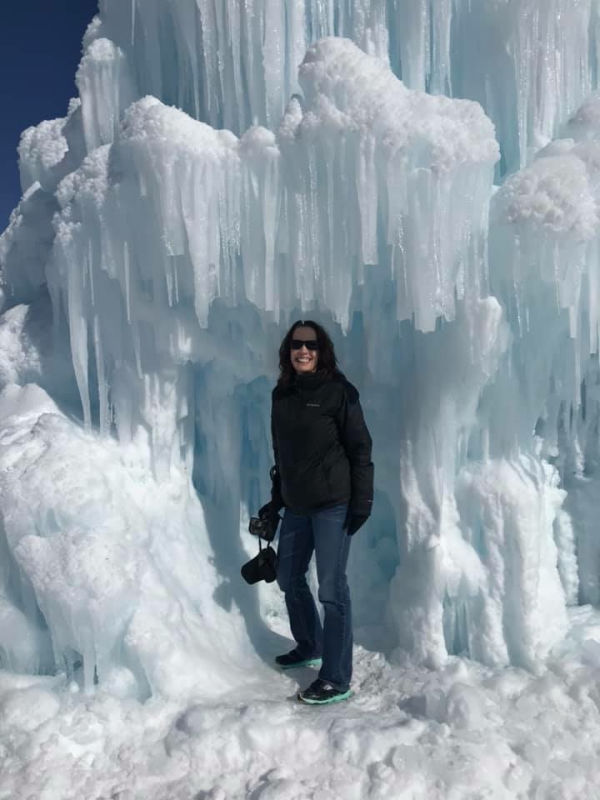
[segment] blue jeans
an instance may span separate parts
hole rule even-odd
[[[279,536],[277,578],[279,586],[284,593],[292,632],[299,654],[306,659],[322,656],[322,665],[319,676],[341,691],[349,688],[352,672],[352,629],[350,596],[346,576],[346,567],[351,537],[343,527],[347,511],[347,504],[341,504],[304,515],[293,514],[288,508],[285,512]],[[315,554],[319,588],[318,597],[324,608],[324,622],[323,627],[305,576],[314,550]]]

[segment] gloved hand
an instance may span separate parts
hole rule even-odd
[[[272,482],[271,495],[271,502],[276,512],[278,512],[284,505],[283,499],[281,493],[281,481],[277,467],[275,465],[271,467],[270,476]]]
[[[278,512],[271,501],[262,506],[258,512],[258,516],[260,523],[256,520],[251,519],[249,528],[250,532],[269,542],[273,540],[275,536],[280,519]]]
[[[267,519],[274,516],[278,516],[278,511],[272,501],[269,501],[260,508],[258,512],[258,517],[262,519]]]
[[[371,515],[365,512],[357,511],[353,512],[350,508],[349,510],[343,527],[347,530],[348,535],[352,535],[359,530],[369,517]]]

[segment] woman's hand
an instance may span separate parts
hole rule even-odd
[[[271,504],[275,512],[278,512],[284,505],[283,499],[281,493],[281,482],[278,469],[276,465],[273,465],[270,470],[270,477],[272,482],[271,497]]]
[[[274,516],[278,516],[278,512],[273,502],[269,501],[260,508],[258,512],[258,517],[262,519],[267,519]]]
[[[348,535],[352,535],[359,530],[362,525],[366,522],[370,515],[365,513],[353,512],[349,509],[344,526],[347,530]]]
[[[249,528],[250,532],[269,542],[274,539],[280,519],[279,515],[272,502],[268,502],[259,509],[258,514],[258,521],[255,517],[251,519]]]

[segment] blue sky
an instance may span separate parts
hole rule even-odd
[[[43,120],[66,115],[69,97],[76,96],[75,74],[81,55],[81,40],[87,25],[97,11],[98,0],[0,0],[0,106],[2,110],[0,125],[0,232],[5,228],[11,211],[20,198],[16,148],[22,130]]]

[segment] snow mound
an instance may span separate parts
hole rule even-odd
[[[151,692],[181,695],[193,690],[215,695],[231,684],[236,658],[230,643],[244,637],[242,622],[236,613],[225,613],[221,621],[205,615],[220,581],[203,554],[202,538],[207,534],[202,513],[183,476],[159,487],[133,451],[121,450],[115,442],[88,434],[66,419],[47,395],[36,385],[8,385],[0,395],[0,495],[3,511],[2,547],[20,571],[3,575],[2,592],[5,602],[2,618],[9,627],[2,648],[10,648],[8,660],[14,670],[31,670],[31,653],[16,636],[20,605],[25,604],[41,662],[35,668],[47,669],[50,650],[71,676],[82,669],[83,684],[90,690],[98,680],[123,688],[126,674],[130,689],[140,698]],[[253,661],[248,651],[242,659]]]

